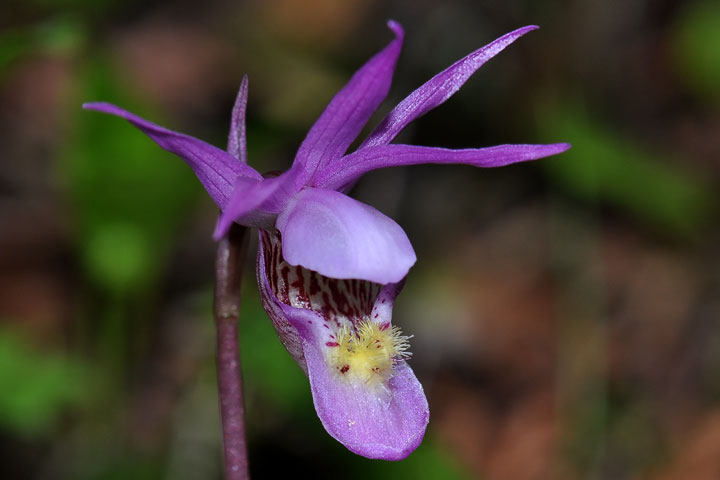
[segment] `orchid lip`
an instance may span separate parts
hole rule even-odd
[[[258,276],[263,300],[282,341],[309,377],[316,410],[327,431],[350,450],[366,457],[393,460],[404,458],[417,447],[424,434],[429,416],[427,403],[421,386],[406,361],[409,356],[406,337],[391,325],[392,304],[403,284],[381,285],[363,280],[346,280],[329,278],[302,267],[289,265],[283,258],[281,237],[278,232],[261,231],[258,258]],[[389,342],[378,350],[375,340]],[[374,357],[372,348],[380,354]]]

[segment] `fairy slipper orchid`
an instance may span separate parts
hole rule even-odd
[[[364,174],[379,168],[431,163],[495,167],[561,153],[570,147],[565,143],[537,145],[505,145],[475,149],[450,149],[389,143],[411,122],[449,99],[480,66],[536,26],[527,26],[507,34],[454,63],[402,100],[353,152],[347,150],[387,94],[403,40],[402,26],[392,21],[387,24],[395,36],[389,45],[369,60],[334,97],[304,139],[290,169],[278,176],[265,178],[247,164],[245,125],[248,80],[244,78],[233,111],[227,151],[156,125],[108,103],[85,103],[84,108],[123,117],[153,139],[159,146],[185,159],[222,212],[214,236],[219,239],[233,222],[258,228],[260,240],[257,258],[257,276],[263,304],[285,347],[309,378],[315,407],[326,430],[353,452],[371,458],[399,460],[410,454],[422,440],[429,418],[428,404],[421,386],[406,360],[410,357],[408,339],[391,323],[392,305],[417,257],[403,229],[376,209],[348,197],[345,192]]]

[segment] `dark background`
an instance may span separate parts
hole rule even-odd
[[[397,220],[407,231],[419,258],[395,307],[394,318],[412,338],[412,364],[430,399],[431,422],[423,445],[405,461],[393,463],[356,458],[326,434],[314,412],[307,380],[282,348],[259,303],[250,257],[246,277],[241,346],[244,360],[251,468],[256,479],[303,473],[319,478],[652,479],[718,479],[720,475],[720,232],[717,204],[720,166],[720,5],[715,1],[414,1],[216,1],[8,0],[0,8],[0,477],[10,479],[220,479],[221,454],[210,308],[214,246],[210,236],[218,212],[187,167],[123,121],[80,109],[82,101],[111,101],[167,126],[224,147],[232,104],[243,73],[250,76],[248,131],[250,163],[261,171],[287,168],[307,129],[350,75],[392,38],[384,22],[391,17],[406,27],[406,44],[384,112],[427,79],[467,53],[522,25],[541,25],[488,63],[448,102],[415,123],[398,139],[404,143],[461,148],[510,143],[570,141],[572,150],[558,157],[492,170],[455,166],[422,166],[373,172],[360,181],[354,194]]]

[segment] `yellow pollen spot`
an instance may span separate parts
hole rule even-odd
[[[339,375],[350,380],[359,380],[367,384],[376,385],[384,382],[390,378],[394,365],[397,360],[408,358],[411,354],[408,350],[410,336],[403,336],[399,327],[395,326],[383,328],[376,322],[367,320],[359,323],[354,327],[345,326],[336,333],[338,345],[330,349],[331,361]]]

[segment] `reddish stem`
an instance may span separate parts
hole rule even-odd
[[[214,313],[217,336],[217,368],[224,451],[225,480],[245,480],[249,478],[244,418],[244,405],[237,329],[239,320],[241,283],[244,259],[248,242],[248,229],[234,223],[226,235],[219,241],[216,259],[216,281],[214,301]]]

